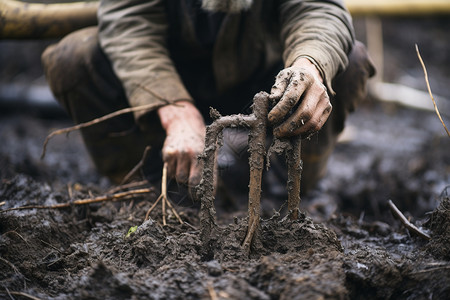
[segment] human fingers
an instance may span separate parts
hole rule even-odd
[[[191,154],[185,151],[180,151],[177,157],[177,162],[176,169],[175,178],[178,183],[187,184],[190,175],[191,161],[192,159]]]
[[[202,167],[201,161],[200,161],[197,159],[191,161],[189,177],[189,187],[193,187],[197,186],[200,182],[203,168]]]
[[[283,95],[289,83],[291,75],[292,75],[292,70],[288,69],[285,69],[280,71],[277,75],[275,79],[275,82],[271,89],[271,92],[269,96],[270,99],[277,102]]]
[[[280,100],[271,110],[268,115],[268,119],[271,124],[276,124],[282,121],[297,104],[302,96],[304,92],[311,84],[314,78],[309,74],[301,69],[299,70],[292,71],[289,79],[289,83],[286,88]]]
[[[318,102],[312,98],[306,97],[296,111],[284,122],[274,129],[274,135],[278,137],[286,137],[298,135],[302,135],[302,137],[306,137],[320,130],[328,118],[332,110],[332,105],[327,94],[324,94],[320,97]]]

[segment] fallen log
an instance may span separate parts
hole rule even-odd
[[[63,3],[52,4],[32,3],[28,3],[12,0],[0,0],[0,39],[29,39],[58,38],[63,36],[78,29],[98,24],[97,23],[97,16],[98,2],[85,2]]]

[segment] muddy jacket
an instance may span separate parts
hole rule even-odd
[[[124,86],[131,106],[150,104],[160,105],[164,103],[187,99],[193,101],[198,91],[212,89],[219,94],[237,86],[241,86],[271,69],[282,59],[285,67],[290,66],[299,56],[305,56],[315,63],[324,79],[328,89],[332,92],[331,81],[335,75],[343,70],[348,63],[347,56],[353,44],[354,36],[350,16],[340,0],[317,1],[307,1],[255,0],[250,10],[236,14],[213,13],[202,11],[196,0],[102,0],[99,9],[99,36],[101,46],[111,61],[114,69]]]

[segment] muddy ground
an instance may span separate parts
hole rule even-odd
[[[240,248],[246,229],[245,193],[234,189],[230,183],[220,190],[221,196],[216,205],[222,234],[214,249],[214,257],[204,260],[199,234],[198,206],[182,195],[184,189],[173,184],[169,196],[178,204],[177,209],[185,224],[181,225],[169,210],[168,225],[163,226],[160,205],[153,211],[149,220],[144,222],[145,213],[159,195],[159,185],[154,187],[155,191],[143,197],[58,209],[0,212],[0,299],[204,299],[450,299],[450,141],[434,112],[421,111],[370,100],[348,119],[346,131],[331,157],[328,173],[315,190],[302,199],[300,220],[292,222],[276,211],[284,202],[283,196],[275,197],[277,186],[263,192],[262,247],[254,249],[248,257]],[[45,160],[40,159],[44,138],[51,130],[72,125],[59,110],[16,109],[9,107],[0,109],[0,210],[31,204],[50,205],[109,194],[115,186],[97,174],[77,133],[56,137],[50,142]],[[432,236],[428,241],[409,233],[392,215],[387,204],[390,198],[416,226]],[[448,87],[448,77],[441,76],[440,86]],[[233,179],[241,182],[246,177],[238,174]],[[132,226],[138,226],[136,232],[126,235]],[[414,78],[423,79],[422,74],[413,71]],[[226,177],[231,172],[226,167],[221,173]],[[450,124],[448,113],[443,119]]]
[[[292,222],[275,212],[266,212],[263,224],[263,248],[254,249],[249,258],[239,249],[246,229],[244,202],[240,210],[222,209],[225,203],[218,203],[219,217],[223,233],[215,248],[213,260],[202,261],[197,208],[184,199],[183,205],[177,207],[182,219],[190,225],[180,225],[173,215],[169,214],[168,225],[163,227],[160,207],[153,212],[149,221],[142,223],[147,210],[159,194],[158,186],[151,195],[118,202],[109,202],[61,209],[16,211],[0,214],[0,278],[1,298],[24,298],[23,293],[45,299],[83,298],[88,299],[400,299],[446,299],[450,293],[450,194],[446,187],[450,182],[450,143],[434,113],[414,110],[371,102],[350,117],[345,140],[338,145],[330,161],[330,171],[316,190],[302,200],[302,214],[299,221]],[[57,137],[51,141],[46,158],[39,160],[44,138],[51,129],[67,126],[71,123],[66,119],[48,119],[30,112],[20,113],[11,111],[1,115],[1,184],[0,189],[1,209],[31,204],[52,204],[103,195],[114,186],[96,173],[77,133]],[[429,242],[412,235],[393,217],[387,206],[388,199],[392,199],[413,222],[433,237]],[[282,201],[273,201],[264,196],[265,205],[279,206]],[[126,237],[131,226],[138,226],[136,232]]]

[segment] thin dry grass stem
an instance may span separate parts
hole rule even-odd
[[[181,218],[180,216],[175,209],[169,198],[166,198],[167,204],[174,214],[180,223],[180,224],[184,224],[184,223]]]
[[[6,201],[2,201],[1,203],[0,201],[0,206],[4,206],[2,205],[6,204]]]
[[[164,163],[162,178],[161,189],[161,193],[160,195],[155,202],[149,209],[146,214],[144,221],[148,220],[150,214],[159,202],[161,199],[162,201],[162,210],[163,226],[167,226],[166,217],[166,205],[168,206],[176,217],[180,224],[184,224],[184,223],[174,207],[170,201],[167,195],[167,163]]]
[[[430,84],[429,82],[427,70],[420,54],[419,49],[417,43],[415,46],[418,57],[423,69],[426,83],[428,91],[429,94],[433,103],[435,110],[435,111],[443,126],[448,136],[450,137],[450,133],[441,116],[438,108],[432,93],[431,90]]]
[[[450,269],[450,266],[440,266],[442,267],[438,267],[426,269],[414,272],[413,274],[417,274],[429,272],[435,272],[441,270],[445,270]]]
[[[163,224],[164,226],[167,225],[166,220],[166,211],[167,193],[167,163],[164,163],[162,179],[161,191],[161,195],[163,195],[162,204],[162,210]]]
[[[392,212],[401,222],[409,231],[417,235],[426,240],[430,240],[432,238],[428,234],[422,231],[409,221],[390,199],[388,202],[388,204]]]
[[[146,159],[151,148],[150,146],[146,146],[143,155],[141,159],[136,165],[123,179],[120,184],[121,185],[122,185],[129,181],[130,178],[138,171],[143,167]]]
[[[1,257],[0,256],[0,261],[4,262],[6,264],[13,269],[13,271],[17,274],[21,274],[17,267],[13,264],[7,260]]]
[[[163,99],[159,99],[165,103],[161,104],[159,103],[157,104],[153,103],[134,107],[130,107],[118,110],[101,117],[94,119],[90,121],[78,124],[77,125],[53,131],[47,136],[43,144],[43,148],[41,156],[41,160],[45,157],[47,145],[50,139],[57,135],[64,134],[68,134],[73,131],[74,131],[94,125],[113,118],[124,114],[129,113],[136,112],[144,110],[151,110],[167,105],[171,105],[180,106],[175,103],[170,103]]]
[[[149,184],[148,180],[141,180],[143,181],[133,182],[126,184],[120,185],[111,189],[107,191],[107,194],[113,194],[123,190],[140,187]]]
[[[148,210],[145,217],[144,221],[147,221],[149,218],[150,213],[151,213],[156,206],[163,197],[163,195],[161,194],[154,203]]]
[[[217,294],[214,288],[211,283],[208,283],[207,287],[209,295],[211,300],[216,300],[218,299]]]
[[[59,253],[62,253],[60,250],[51,244],[41,239],[39,239],[40,242],[48,246],[53,249]]]
[[[29,244],[28,243],[23,236],[18,233],[17,231],[13,230],[6,232],[1,235],[5,235],[13,233],[20,237],[25,243]]]
[[[154,97],[163,102],[164,103],[154,103],[133,107],[121,109],[101,117],[94,119],[90,121],[78,124],[74,126],[53,131],[46,138],[43,145],[43,150],[41,155],[41,159],[45,158],[47,144],[51,138],[57,135],[62,134],[69,134],[70,132],[94,125],[99,123],[121,115],[128,113],[140,111],[145,110],[153,110],[163,106],[169,105],[180,106],[177,102],[172,103],[154,93],[150,90],[141,84],[137,84],[138,87],[144,90],[150,94]],[[176,101],[190,101],[190,99],[179,99]]]
[[[19,296],[30,299],[35,300],[41,300],[41,298],[36,297],[23,292],[9,291],[5,292],[7,293],[11,296],[12,295]],[[4,291],[3,293],[5,293]]]
[[[13,208],[8,209],[4,210],[0,210],[0,213],[11,211],[19,210],[32,209],[56,209],[65,208],[69,207],[73,205],[84,205],[108,201],[116,201],[128,199],[138,195],[147,194],[153,192],[153,188],[145,188],[143,189],[139,189],[122,192],[110,195],[106,195],[92,198],[84,199],[80,199],[69,202],[52,205],[47,206],[41,205],[32,205]]]
[[[73,199],[73,192],[72,187],[70,183],[67,184],[68,196],[69,194],[69,199]]]

